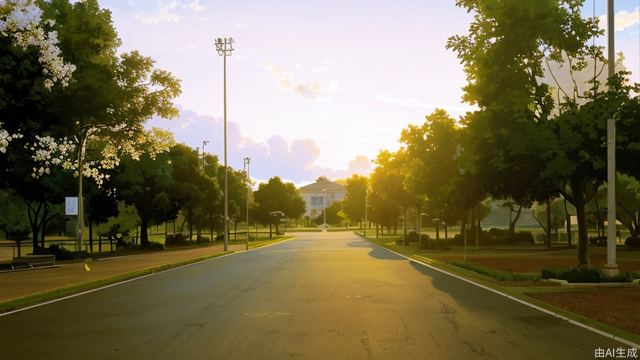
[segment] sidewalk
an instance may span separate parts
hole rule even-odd
[[[213,255],[223,253],[223,244],[185,250],[167,250],[142,254],[121,256],[93,261],[89,259],[85,262],[59,262],[61,267],[14,272],[0,273],[0,303],[25,296],[81,284],[98,281],[133,272],[182,262]],[[244,250],[244,245],[230,245],[228,250]]]

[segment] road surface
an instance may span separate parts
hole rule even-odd
[[[465,282],[411,262],[348,232],[337,233],[299,233],[296,239],[268,247],[198,263],[47,305],[0,317],[0,357],[7,359],[391,359],[593,359],[595,348],[628,347]]]

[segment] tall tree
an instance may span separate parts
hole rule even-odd
[[[368,181],[366,177],[355,174],[346,180],[345,187],[347,192],[342,202],[343,211],[352,222],[358,222],[364,220],[365,210],[365,197],[367,193]],[[368,227],[368,224],[364,225]]]
[[[273,224],[273,219],[272,212],[279,211],[283,212],[285,217],[290,219],[300,217],[305,211],[305,203],[299,192],[293,183],[285,183],[278,177],[273,177],[266,183],[262,183],[254,193],[253,216],[257,221],[263,224]]]
[[[456,4],[476,14],[467,36],[454,36],[449,39],[448,47],[456,51],[464,66],[468,81],[464,97],[467,102],[478,105],[480,109],[470,116],[470,133],[474,135],[472,143],[479,160],[480,180],[494,197],[501,198],[511,197],[519,203],[552,197],[560,192],[576,207],[579,226],[579,264],[589,264],[589,258],[584,206],[597,187],[596,175],[592,170],[597,170],[599,161],[580,136],[585,133],[571,134],[572,123],[586,132],[595,125],[580,125],[579,120],[591,110],[580,110],[584,98],[594,99],[600,86],[594,86],[592,92],[565,91],[560,109],[564,112],[554,119],[554,101],[550,86],[541,80],[545,77],[545,65],[550,61],[569,64],[565,69],[570,76],[586,67],[588,57],[604,61],[601,48],[590,44],[589,39],[600,34],[596,19],[583,19],[581,15],[582,0],[560,0],[539,2],[510,0],[497,5],[491,0],[460,1]],[[579,149],[583,144],[588,148]]]

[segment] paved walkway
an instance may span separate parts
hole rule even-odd
[[[184,261],[223,252],[223,244],[211,246],[187,249],[168,250],[142,254],[115,257],[96,261],[89,259],[85,262],[58,262],[62,267],[13,272],[0,273],[0,302],[28,295],[84,283],[100,280],[127,273]],[[244,245],[230,245],[229,250],[244,250]],[[85,263],[89,270],[85,267]]]

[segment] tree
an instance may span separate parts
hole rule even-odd
[[[129,158],[124,158],[120,165],[121,170],[114,179],[118,192],[118,197],[124,200],[126,204],[135,206],[140,220],[140,246],[149,247],[148,227],[151,222],[160,222],[175,218],[179,209],[179,205],[175,195],[176,185],[171,164],[169,153],[162,153],[152,159],[149,155],[143,155],[137,160]]]
[[[326,212],[326,220],[327,224],[337,225],[341,223],[343,219],[339,214],[342,210],[343,205],[341,201],[336,201],[324,209],[324,212]],[[323,224],[325,217],[323,212],[314,219],[314,223],[317,225]]]
[[[90,177],[100,186],[108,177],[105,171],[114,168],[125,153],[137,159],[142,148],[154,154],[167,149],[168,144],[161,142],[149,143],[143,122],[154,115],[170,117],[178,113],[171,100],[180,93],[179,82],[169,73],[154,68],[152,60],[134,52],[116,55],[120,43],[108,10],[101,9],[95,0],[71,3],[67,0],[55,0],[39,3],[42,8],[37,17],[50,34],[57,34],[57,38],[47,37],[54,44],[60,40],[50,55],[56,66],[55,73],[49,74],[49,65],[41,63],[38,49],[14,47],[5,37],[1,44],[9,51],[3,52],[2,71],[13,76],[2,77],[2,89],[7,89],[0,100],[0,117],[4,122],[0,131],[0,145],[5,148],[7,136],[11,136],[11,150],[6,157],[0,156],[1,167],[7,171],[9,186],[25,196],[34,198],[32,209],[33,214],[46,207],[47,197],[46,192],[35,199],[31,194],[38,186],[27,187],[27,192],[21,191],[19,182],[31,182],[35,185],[58,168],[73,172],[78,178],[79,194],[82,198],[83,177]],[[83,221],[83,201],[79,201],[80,221]],[[44,216],[36,225],[48,222]],[[57,81],[61,84],[60,89],[52,87]],[[74,65],[67,66],[62,57]]]
[[[498,198],[510,197],[520,203],[554,197],[559,193],[575,206],[578,220],[578,260],[580,264],[589,264],[587,231],[584,207],[599,185],[602,169],[599,128],[606,117],[611,117],[622,104],[619,100],[622,87],[609,81],[608,97],[601,92],[596,75],[592,80],[592,89],[581,93],[576,89],[557,89],[564,95],[555,113],[551,87],[542,80],[545,76],[545,63],[550,71],[549,62],[566,63],[564,69],[574,81],[574,74],[585,69],[589,57],[603,63],[602,47],[589,44],[590,39],[601,34],[596,19],[582,19],[581,13],[582,0],[562,0],[542,2],[506,1],[495,7],[490,0],[471,1],[458,1],[457,5],[477,13],[467,35],[449,38],[448,47],[455,50],[464,65],[468,80],[464,97],[466,101],[478,105],[480,109],[471,116],[470,133],[475,134],[473,146],[485,175],[479,178],[492,195]],[[494,178],[493,184],[486,180]]]
[[[342,202],[342,207],[344,212],[351,222],[358,222],[364,220],[365,210],[365,197],[367,193],[368,181],[367,177],[366,177],[355,174],[346,180],[345,187],[347,192]],[[364,225],[368,227],[368,224]]]
[[[299,192],[293,183],[285,183],[278,177],[271,177],[267,183],[261,183],[258,188],[254,193],[254,201],[252,211],[252,217],[261,224],[266,225],[272,225],[274,220],[273,212],[280,211],[284,213],[284,217],[291,219],[300,217],[305,211],[305,203]]]
[[[13,194],[7,190],[0,190],[0,218],[0,228],[5,234],[5,239],[9,239],[22,240],[28,237],[30,230],[30,225],[27,216],[27,210],[26,206],[21,198]]]

